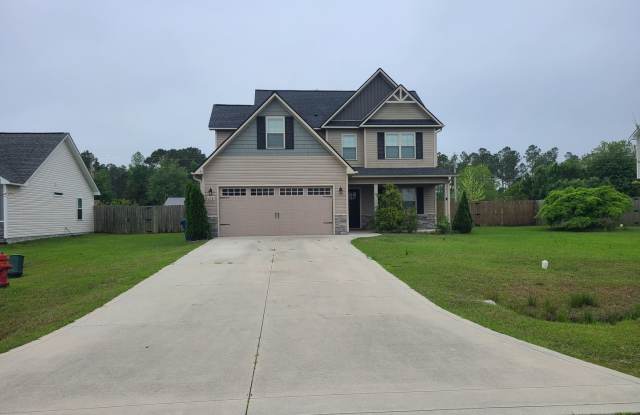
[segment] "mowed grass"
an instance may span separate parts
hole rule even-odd
[[[463,317],[505,334],[573,356],[640,377],[640,238],[640,228],[628,229],[624,231],[576,233],[552,231],[539,227],[476,227],[470,235],[388,235],[353,240],[354,245],[420,293],[442,307]],[[549,269],[543,270],[540,263],[544,258],[550,262]],[[482,303],[487,299],[496,300],[497,306]]]
[[[0,251],[9,254],[20,254],[25,256],[25,272],[23,277],[10,279],[10,287],[0,289],[0,353],[40,337],[85,315],[200,245],[196,243],[185,242],[183,234],[157,234],[123,235],[92,234],[83,236],[50,239],[0,246]]]

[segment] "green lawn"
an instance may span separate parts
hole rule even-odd
[[[470,235],[388,235],[353,240],[353,244],[420,293],[445,309],[497,331],[570,355],[640,377],[640,229],[628,229],[624,231],[576,233],[552,231],[539,227],[476,227]],[[595,305],[581,305],[578,297],[571,307],[571,296],[579,296],[595,301]],[[540,263],[544,258],[550,261],[549,270],[542,270]],[[483,304],[484,299],[497,300],[497,306]]]
[[[92,234],[83,236],[50,239],[0,246],[0,250],[8,254],[25,254],[25,272],[23,277],[10,279],[10,287],[0,290],[0,353],[35,339],[77,319],[108,301],[200,245],[200,243],[186,243],[182,234],[156,234],[122,235]]]

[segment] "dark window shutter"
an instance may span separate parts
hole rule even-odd
[[[294,149],[294,128],[293,117],[289,116],[288,116],[286,117],[285,118],[285,149]]]
[[[257,149],[266,149],[266,138],[265,117],[263,116],[258,116],[257,119]]]
[[[417,187],[416,190],[416,206],[417,214],[424,214],[424,188],[422,187]]]
[[[421,132],[416,132],[416,159],[423,159],[423,133]]]
[[[384,132],[378,132],[377,135],[377,151],[378,159],[385,159],[385,147]]]

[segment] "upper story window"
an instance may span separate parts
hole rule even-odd
[[[266,116],[266,149],[285,149],[285,116]]]
[[[345,160],[357,160],[357,135],[352,133],[346,133],[342,135],[342,155]]]
[[[393,133],[387,132],[385,135],[385,159],[416,159],[415,133]]]

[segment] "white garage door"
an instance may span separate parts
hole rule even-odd
[[[310,235],[333,234],[333,201],[332,188],[324,186],[288,186],[286,187],[226,187],[220,188],[220,228],[220,236],[297,235]]]

